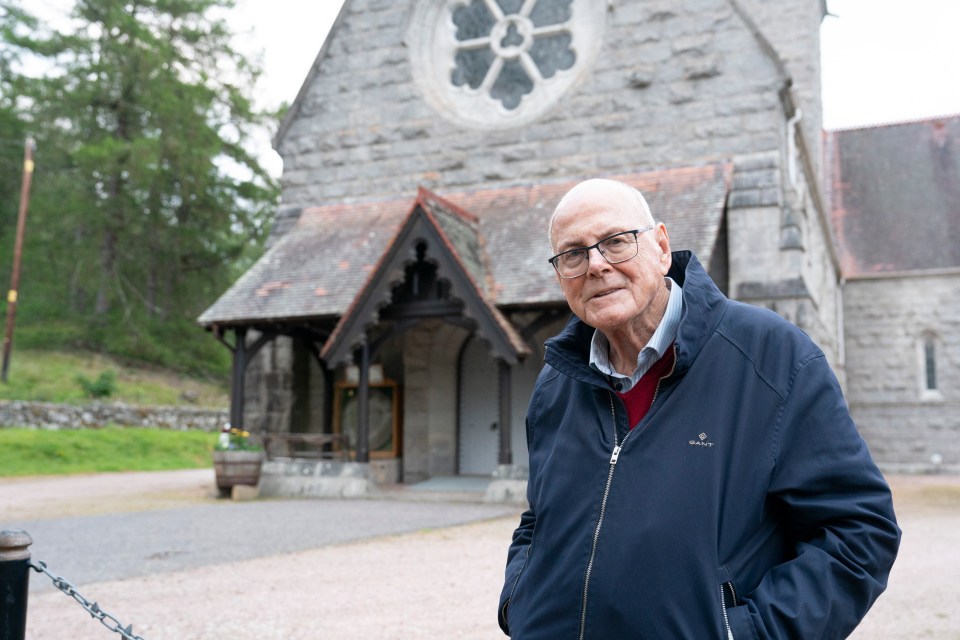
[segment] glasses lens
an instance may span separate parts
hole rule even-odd
[[[580,275],[586,271],[587,259],[587,251],[583,249],[569,251],[558,256],[556,263],[557,268],[561,276],[567,278],[575,277]]]
[[[614,264],[630,260],[638,254],[637,231],[628,231],[617,234],[602,241],[593,246],[570,250],[554,257],[551,261],[562,278],[576,278],[587,272],[589,265],[588,253],[594,246],[609,264]]]
[[[618,234],[601,242],[598,247],[602,255],[611,263],[616,263],[628,260],[637,255],[638,249],[637,238],[635,232],[627,232]]]

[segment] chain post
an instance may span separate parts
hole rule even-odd
[[[0,531],[0,640],[24,640],[25,636],[29,579],[30,557],[29,546],[33,543],[30,535],[25,531],[17,529]]]
[[[44,574],[52,581],[55,588],[74,599],[88,613],[110,631],[118,634],[125,640],[145,640],[140,636],[134,634],[132,625],[124,626],[117,618],[102,609],[97,602],[92,602],[77,591],[74,585],[64,578],[50,572],[44,562],[33,563],[30,559],[29,547],[33,541],[27,532],[18,529],[0,531],[0,640],[25,640],[27,603],[29,580],[29,568]]]

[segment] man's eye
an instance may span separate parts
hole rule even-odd
[[[567,262],[575,263],[583,259],[587,252],[582,249],[577,249],[568,252],[564,254],[564,257]]]
[[[617,238],[612,238],[608,240],[604,243],[606,247],[611,248],[616,248],[622,246],[626,241],[621,237],[615,237]]]

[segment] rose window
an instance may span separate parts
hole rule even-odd
[[[576,61],[576,54],[571,47],[573,37],[567,26],[571,16],[571,0],[473,0],[470,4],[452,9],[452,20],[456,28],[457,48],[451,82],[456,86],[466,85],[499,101],[508,110],[517,109],[525,95],[532,92],[536,84],[553,77],[558,71],[570,69]]]
[[[418,2],[408,37],[411,47],[415,79],[436,108],[460,123],[488,127],[529,122],[545,110],[570,86],[595,55],[604,18],[604,3],[593,0],[430,0]]]

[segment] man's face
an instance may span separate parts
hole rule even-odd
[[[610,337],[639,320],[642,326],[656,327],[664,310],[655,304],[658,298],[663,302],[666,292],[664,278],[671,264],[669,240],[663,223],[637,237],[638,255],[630,260],[611,265],[593,248],[589,253],[589,267],[584,275],[572,279],[560,278],[560,284],[571,310],[582,320]],[[613,188],[608,184],[590,182],[576,187],[563,200],[557,210],[551,233],[551,241],[555,253],[578,247],[588,246],[618,232],[647,227],[652,223],[640,206],[635,194],[620,188]]]

